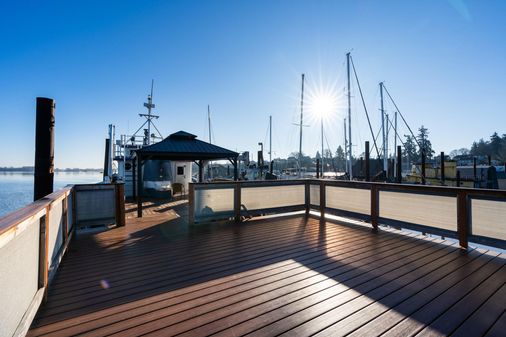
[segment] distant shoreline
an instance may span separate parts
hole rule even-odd
[[[68,168],[60,169],[62,168],[57,168],[54,170],[56,174],[57,173],[63,172],[64,173],[77,173],[84,172],[88,173],[91,172],[102,173],[104,169],[88,168]],[[25,166],[23,167],[0,167],[0,172],[25,173],[34,173],[34,167],[29,166]]]

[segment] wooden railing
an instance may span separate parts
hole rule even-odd
[[[87,220],[84,215],[92,213],[96,204],[87,199],[103,200],[104,197],[113,199],[100,206],[105,215],[113,214],[112,222],[118,225],[124,225],[124,208],[123,185],[101,184],[99,185],[78,185],[68,186],[20,209],[0,218],[0,337],[9,336],[24,336],[28,329],[42,301],[46,298],[48,289],[63,257],[66,252],[77,227]],[[103,219],[105,225],[112,219]],[[98,225],[99,220],[95,219],[94,223]]]
[[[238,221],[243,217],[301,210],[318,210],[321,217],[330,214],[360,219],[369,222],[376,230],[379,224],[414,230],[458,239],[462,248],[467,248],[469,241],[506,249],[506,191],[434,186],[309,179],[305,180],[261,181],[250,181],[190,184],[189,195],[189,217],[191,223],[214,220],[231,219]]]

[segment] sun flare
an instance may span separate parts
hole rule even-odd
[[[338,111],[341,107],[341,100],[336,89],[331,88],[317,87],[309,92],[308,103],[308,111],[312,120],[317,121],[322,119],[328,121],[334,118],[338,113]]]

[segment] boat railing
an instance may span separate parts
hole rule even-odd
[[[122,204],[123,184],[91,184],[89,185],[70,185],[22,208],[0,218],[0,318],[0,336],[24,336],[30,325],[40,305],[47,295],[47,291],[63,257],[66,252],[77,227],[86,224],[106,224],[114,222],[118,225],[124,225],[124,202]]]
[[[458,239],[462,248],[467,248],[470,242],[506,249],[506,190],[479,189],[421,185],[379,183],[352,181],[303,179],[297,180],[221,182],[219,183],[190,183],[189,194],[189,217],[191,223],[215,220],[234,219],[238,221],[242,218],[266,214],[273,214],[304,210],[308,212],[317,211],[322,218],[327,214],[348,217],[369,222],[376,230],[380,224]]]

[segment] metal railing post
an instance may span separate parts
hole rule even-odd
[[[195,224],[195,217],[194,213],[195,209],[195,187],[193,183],[189,183],[188,200],[189,220],[189,224],[191,225]]]
[[[124,184],[115,184],[116,208],[116,225],[119,227],[125,226],[125,209],[124,188]]]
[[[469,197],[465,191],[459,191],[457,195],[457,230],[459,241],[460,247],[464,249],[468,248],[469,223]]]
[[[48,279],[49,265],[48,261],[49,227],[49,216],[50,208],[51,207],[47,206],[45,215],[39,219],[40,228],[39,233],[39,258],[38,285],[39,289],[44,288],[43,302],[46,302],[47,298],[48,288]]]
[[[305,181],[305,214],[308,215],[310,210],[310,181]]]
[[[325,217],[326,201],[326,184],[324,180],[321,180],[320,183],[320,220],[323,221]]]
[[[240,222],[241,220],[241,184],[240,182],[236,182],[234,186],[234,218],[235,222]]]
[[[378,185],[374,184],[371,184],[371,191],[370,189],[371,197],[371,223],[375,231],[378,229],[379,207],[379,190]]]

